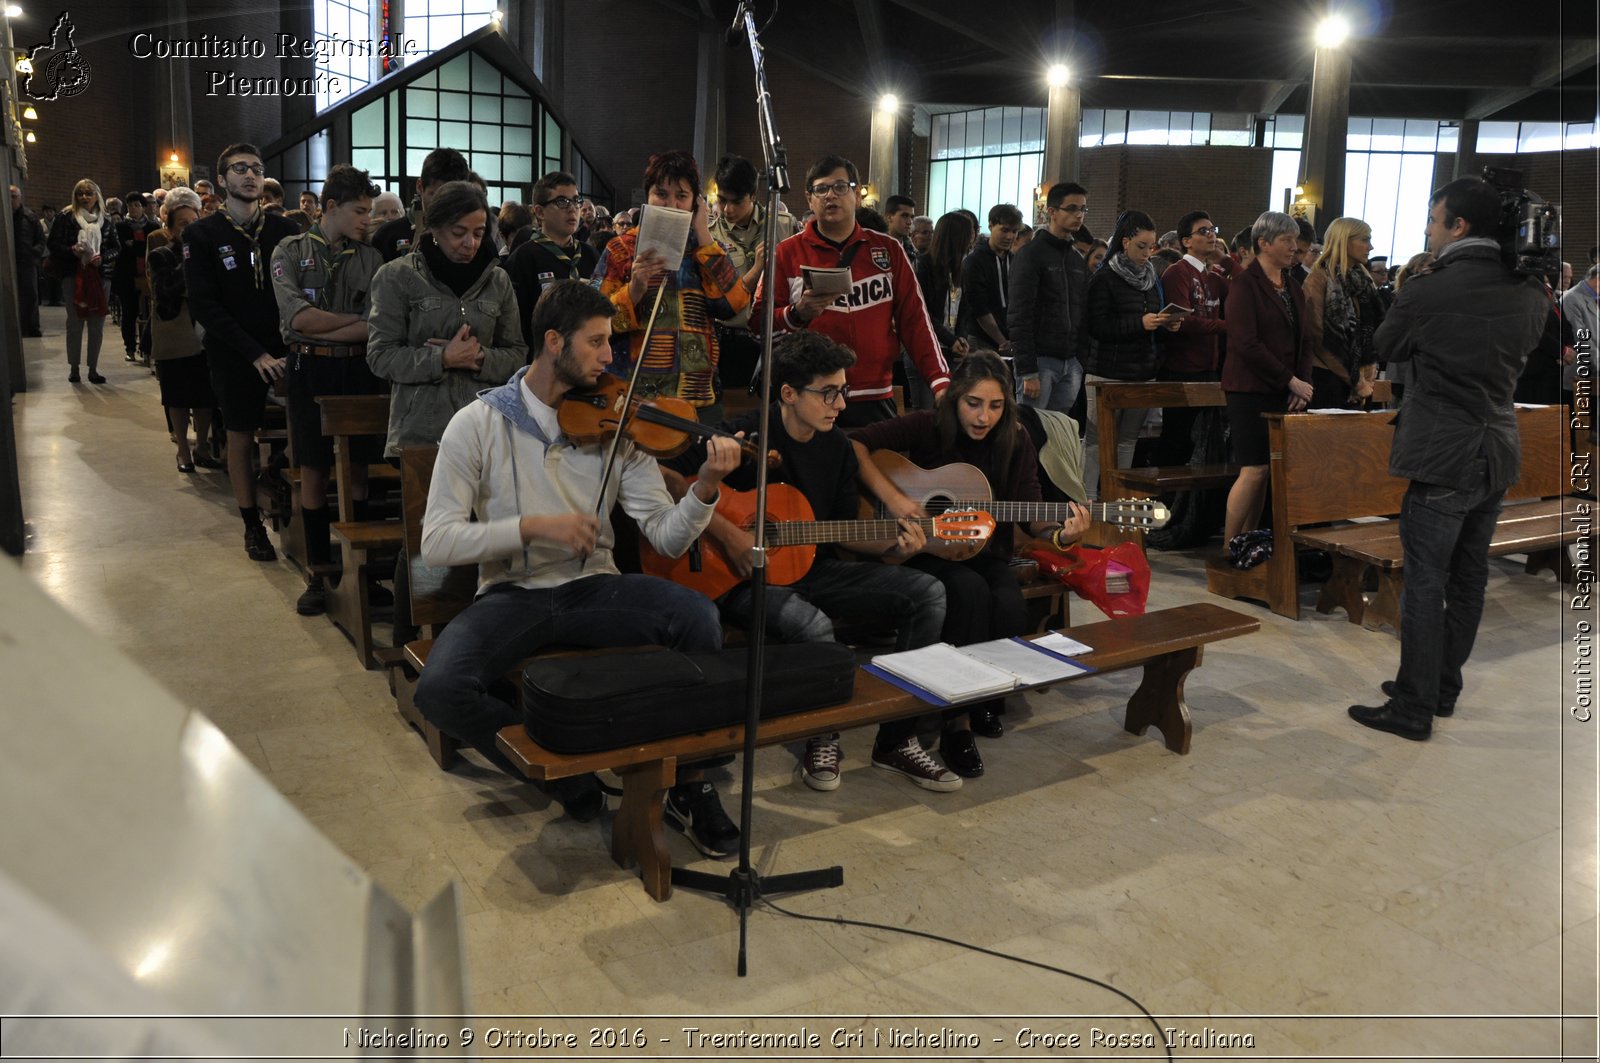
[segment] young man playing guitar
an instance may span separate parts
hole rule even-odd
[[[938,642],[945,620],[945,590],[938,577],[900,564],[923,550],[928,538],[922,523],[902,518],[892,540],[850,542],[851,552],[880,559],[863,561],[827,545],[821,546],[807,575],[789,586],[771,586],[767,593],[767,628],[773,642],[834,641],[832,617],[862,618],[895,626],[899,651]],[[849,438],[835,427],[848,395],[845,372],[856,362],[853,352],[817,331],[787,332],[773,347],[773,375],[778,400],[769,420],[770,439],[761,441],[763,449],[779,456],[768,481],[793,485],[804,496],[816,520],[857,523],[859,463]],[[873,765],[900,775],[928,790],[943,791],[958,789],[962,781],[921,748],[914,718],[881,725],[872,755]],[[751,533],[718,514],[708,526],[709,551],[725,561],[742,580],[750,575]],[[831,790],[839,785],[838,735],[812,737],[800,766],[803,779],[812,789]],[[725,621],[742,627],[750,622],[749,582],[742,582],[716,599]],[[674,478],[691,471],[700,458],[697,446],[674,460],[666,475],[674,494],[683,488]],[[759,425],[759,410],[722,424],[725,431],[753,433]],[[756,471],[747,464],[728,477],[728,488],[753,490]],[[839,541],[852,533],[842,526]]]
[[[432,566],[479,564],[478,598],[446,627],[434,646],[416,689],[416,704],[431,723],[517,776],[494,742],[500,728],[523,721],[518,709],[490,693],[490,686],[521,660],[546,646],[603,647],[653,644],[688,651],[719,650],[722,626],[713,603],[689,588],[649,576],[620,574],[611,556],[615,535],[606,515],[618,501],[662,554],[681,555],[710,522],[722,479],[737,466],[742,451],[734,438],[710,439],[694,486],[674,505],[654,460],[623,439],[602,507],[596,504],[609,444],[574,445],[561,433],[557,411],[568,391],[595,385],[611,361],[612,303],[581,281],[563,280],[547,286],[532,312],[532,364],[499,388],[488,389],[453,416],[441,439],[424,518],[421,555]],[[738,849],[739,835],[708,781],[686,781],[684,771],[669,794],[666,818],[708,856],[727,856]],[[573,818],[593,818],[604,803],[592,774],[579,787],[556,791]]]

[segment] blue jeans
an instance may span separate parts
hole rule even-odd
[[[1019,377],[1016,383],[1016,397],[1018,402],[1035,408],[1046,409],[1069,414],[1083,384],[1084,372],[1081,362],[1076,358],[1064,360],[1050,357],[1038,357],[1037,362],[1040,393],[1037,399],[1028,399],[1023,397],[1023,380]]]
[[[716,605],[696,591],[657,577],[630,574],[585,576],[554,588],[526,589],[507,583],[492,587],[449,623],[433,646],[416,688],[416,704],[426,719],[444,733],[479,750],[500,766],[506,766],[494,738],[503,727],[524,722],[520,710],[490,692],[491,686],[525,658],[548,646],[595,648],[654,644],[689,652],[719,650],[723,643]]]
[[[794,585],[767,588],[766,609],[769,639],[775,643],[834,642],[833,616],[862,619],[896,629],[896,647],[900,652],[938,642],[946,615],[946,590],[940,580],[919,569],[873,562],[825,558],[817,560],[808,574]],[[724,617],[733,625],[748,628],[750,617],[750,585],[745,582],[718,599]],[[917,730],[917,717],[883,723],[878,731],[878,744],[885,749],[895,746]]]
[[[1488,553],[1505,490],[1461,489],[1414,481],[1409,487],[1402,505],[1400,533],[1404,556],[1404,582],[1401,605],[1401,652],[1397,683],[1396,706],[1414,715],[1431,717],[1437,709],[1453,707],[1463,687],[1462,668],[1470,656],[1481,617],[1488,574]],[[1473,462],[1469,479],[1478,482],[1487,480],[1486,462],[1480,458]]]

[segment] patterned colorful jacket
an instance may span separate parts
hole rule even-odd
[[[669,394],[701,407],[715,404],[715,371],[720,355],[714,321],[734,317],[748,305],[749,297],[730,258],[716,242],[693,248],[685,255],[677,272],[666,279],[667,287],[647,351],[643,349],[645,327],[657,294],[651,288],[640,306],[634,306],[628,290],[636,243],[635,231],[611,239],[598,262],[594,277],[615,308],[612,339],[614,358],[610,371],[624,377],[632,372],[635,360],[643,358],[639,387],[641,395]]]

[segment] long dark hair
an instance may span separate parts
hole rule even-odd
[[[945,288],[954,286],[960,277],[961,264],[970,248],[975,231],[969,217],[961,212],[949,212],[939,218],[935,226],[928,252],[929,265],[938,286]]]
[[[986,350],[974,350],[952,369],[950,384],[935,408],[935,422],[942,453],[955,454],[956,444],[963,434],[957,414],[957,407],[962,398],[985,380],[995,380],[1006,401],[1001,419],[984,440],[996,450],[992,468],[1004,471],[1007,481],[1004,485],[992,485],[1005,496],[1011,489],[1011,466],[1020,424],[1016,408],[1011,375],[1005,364],[997,354]]]

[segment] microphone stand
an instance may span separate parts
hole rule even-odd
[[[760,516],[752,530],[751,618],[749,635],[740,818],[741,834],[738,866],[725,876],[674,867],[671,873],[672,884],[726,897],[739,912],[738,976],[747,975],[747,927],[749,910],[762,895],[838,887],[844,883],[841,866],[764,877],[750,865],[755,756],[761,709],[766,629],[766,508],[768,473],[766,461],[757,461],[756,512]],[[753,61],[757,95],[757,111],[769,190],[763,280],[766,297],[762,330],[760,440],[769,439],[772,386],[772,349],[778,209],[781,194],[789,189],[787,155],[773,121],[759,34],[748,0],[741,0],[728,35],[731,44],[741,31],[747,36]]]

